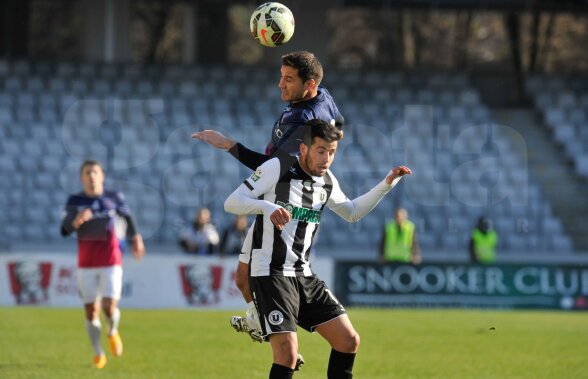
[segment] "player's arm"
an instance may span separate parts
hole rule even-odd
[[[265,155],[254,151],[249,149],[240,143],[236,142],[228,151],[229,153],[247,167],[253,170],[260,166],[264,163],[272,157],[270,157]]]
[[[231,194],[226,200],[224,204],[225,211],[231,213],[239,215],[260,214],[267,215],[277,228],[282,229],[285,224],[291,220],[290,214],[283,207],[259,198],[272,188],[277,183],[280,173],[280,162],[278,158],[272,158],[262,165]]]
[[[214,147],[227,151],[238,160],[247,167],[254,170],[270,158],[265,155],[249,149],[243,145],[225,136],[220,132],[213,130],[203,130],[203,131],[192,134],[192,138],[205,142]]]
[[[330,197],[327,203],[328,207],[345,220],[351,222],[357,222],[371,211],[379,202],[400,180],[405,175],[413,173],[407,166],[398,166],[391,170],[384,180],[383,180],[368,192],[350,201],[342,192],[337,181],[333,177],[333,189]]]
[[[138,232],[134,218],[127,204],[124,196],[121,191],[116,194],[117,206],[117,212],[120,216],[124,218],[127,224],[126,238],[131,241],[132,248],[131,249],[134,257],[138,260],[142,258],[145,253],[145,248],[143,239],[141,234]]]
[[[85,222],[89,221],[92,217],[92,213],[91,209],[85,209],[78,212],[78,208],[73,202],[71,196],[67,203],[64,211],[64,215],[62,219],[61,228],[61,235],[65,237],[71,234],[80,228]]]

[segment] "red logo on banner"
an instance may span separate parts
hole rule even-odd
[[[17,304],[38,304],[47,302],[48,298],[48,290],[50,282],[52,264],[47,262],[38,263],[22,261],[8,263],[8,268],[10,279],[11,291],[15,298]]]
[[[220,302],[220,293],[222,278],[222,266],[218,266],[201,264],[195,264],[193,265],[183,265],[179,267],[180,274],[182,282],[183,292],[189,304],[194,305],[211,305]]]

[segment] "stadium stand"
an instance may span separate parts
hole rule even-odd
[[[573,77],[568,78],[560,77],[548,77],[535,75],[528,78],[526,82],[526,88],[528,93],[533,95],[534,104],[537,110],[543,114],[546,122],[556,142],[561,145],[567,157],[573,164],[578,175],[588,178],[588,130],[584,127],[587,121],[588,101],[588,83],[584,80]]]
[[[0,226],[10,243],[58,241],[59,213],[68,192],[78,190],[77,171],[82,160],[90,157],[105,162],[110,180],[126,193],[148,242],[175,246],[177,231],[201,204],[210,207],[216,222],[224,222],[223,200],[248,171],[227,154],[190,140],[190,133],[206,128],[218,129],[261,152],[268,140],[269,130],[284,105],[279,100],[274,75],[266,69],[213,67],[153,66],[0,61],[0,171],[3,188],[7,188],[9,209],[0,219]],[[423,252],[466,252],[470,230],[481,213],[491,217],[499,234],[501,251],[573,251],[573,244],[540,188],[529,174],[519,146],[509,131],[494,124],[487,108],[465,74],[370,72],[362,79],[358,71],[331,71],[325,80],[346,119],[346,135],[333,168],[350,198],[370,189],[395,164],[407,164],[415,174],[400,185],[399,190],[359,224],[349,225],[328,211],[317,247],[334,251],[351,247],[376,250],[385,220],[399,204],[406,207],[417,227]],[[588,175],[588,134],[581,129],[588,96],[579,94],[564,81],[544,82],[533,77],[527,84],[537,93],[535,104],[544,110],[549,124],[558,125],[556,137],[575,160],[578,174]]]

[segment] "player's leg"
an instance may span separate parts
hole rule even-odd
[[[119,331],[119,326],[121,315],[118,305],[122,290],[122,266],[112,266],[101,269],[101,291],[103,294],[102,307],[108,327],[108,333],[111,352],[113,356],[118,357],[122,355],[123,351],[123,343]]]
[[[272,379],[292,378],[295,368],[298,356],[298,345],[297,334],[294,332],[283,332],[269,335],[269,341],[272,348],[273,356],[273,363],[270,372],[269,378]]]
[[[99,315],[100,311],[100,306],[98,300],[98,277],[95,269],[86,269],[78,268],[77,273],[77,279],[79,292],[83,303],[84,303],[85,321],[86,330],[92,347],[94,351],[93,365],[97,368],[103,368],[106,364],[107,360],[101,345],[101,324]]]
[[[298,279],[301,281],[304,295],[304,300],[301,307],[299,321],[300,326],[312,332],[316,331],[329,342],[332,348],[328,367],[327,378],[352,378],[352,371],[356,352],[359,346],[360,339],[358,334],[353,327],[343,307],[321,279],[316,276]]]
[[[248,257],[247,253],[242,253],[239,258],[239,262],[235,274],[235,283],[241,292],[244,299],[247,303],[247,309],[244,317],[238,316],[232,316],[230,322],[232,327],[239,332],[243,332],[248,333],[253,340],[257,342],[262,342],[260,335],[259,317],[255,308],[249,287],[249,270]]]
[[[263,321],[261,325],[262,336],[268,337],[273,353],[273,363],[270,372],[270,379],[279,378],[291,378],[296,368],[298,357],[298,343],[296,331],[297,327],[296,323],[300,305],[296,278],[290,277],[271,276],[267,277],[250,277],[250,283],[253,297],[260,317]]]
[[[240,260],[239,260],[237,268],[235,274],[235,281],[236,285],[241,292],[244,299],[247,303],[252,303],[253,301],[250,290],[249,285],[249,264]]]
[[[327,378],[352,378],[352,372],[356,353],[359,347],[360,341],[359,335],[353,327],[347,315],[345,314],[316,327],[316,331],[324,338],[328,341],[332,348],[328,367]]]

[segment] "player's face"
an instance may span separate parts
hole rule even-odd
[[[306,145],[301,144],[301,153],[300,160],[302,168],[311,175],[320,177],[324,175],[334,160],[338,143],[337,141],[331,142],[327,142],[321,138],[315,137],[312,144],[308,149]]]
[[[93,196],[97,196],[101,195],[103,191],[104,177],[104,173],[101,167],[97,165],[87,165],[82,169],[81,176],[81,181],[84,188],[84,192],[88,195]]]
[[[303,82],[301,77],[298,74],[298,69],[288,66],[281,66],[281,77],[279,82],[279,86],[281,93],[281,100],[287,102],[299,102],[312,97],[311,89],[313,86],[314,80],[310,80]]]

